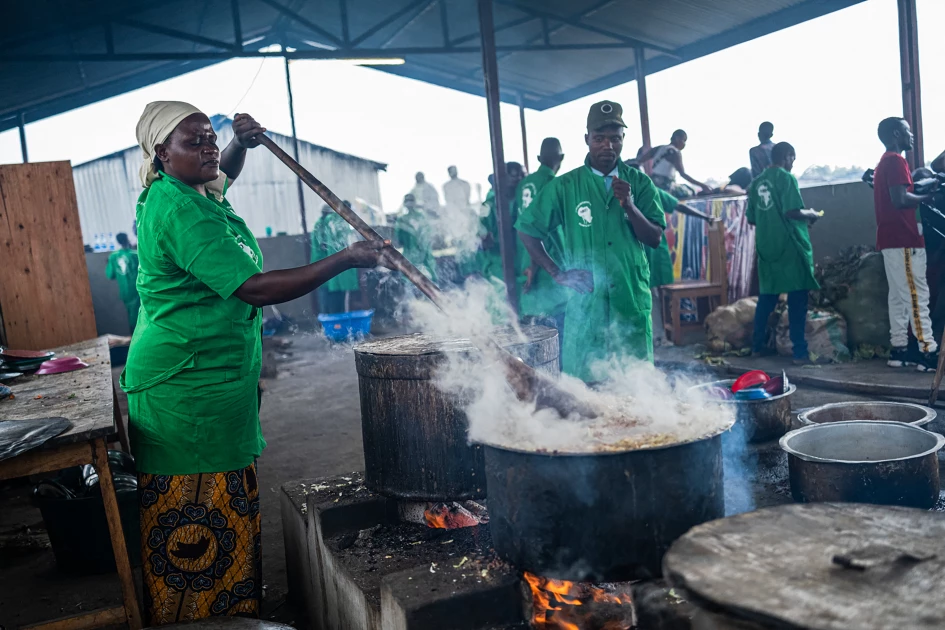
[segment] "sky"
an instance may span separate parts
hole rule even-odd
[[[881,118],[902,114],[896,0],[872,0],[646,77],[653,144],[667,143],[674,128],[685,128],[690,140],[683,154],[686,170],[696,178],[722,180],[738,167],[748,166],[748,149],[755,144],[758,124],[767,119],[775,124],[775,141],[790,141],[797,150],[796,174],[812,165],[873,166],[883,151],[874,131]],[[487,176],[492,170],[486,104],[483,98],[362,67],[327,61],[299,60],[290,64],[299,138],[317,144],[391,165],[380,177],[383,206],[388,212],[397,209],[419,170],[438,188],[447,180],[447,166],[457,165],[461,177],[487,190]],[[71,160],[75,165],[135,145],[134,127],[145,104],[154,100],[186,100],[209,114],[247,112],[268,128],[287,135],[291,132],[282,59],[234,59],[28,125],[26,129],[30,161]],[[532,169],[542,137],[559,137],[566,156],[562,172],[581,165],[585,155],[584,128],[589,105],[605,98],[621,102],[628,125],[623,157],[632,157],[641,143],[636,85],[633,81],[548,110],[525,112]],[[945,149],[945,118],[935,115],[945,107],[945,82],[936,61],[945,58],[945,42],[935,27],[945,22],[945,0],[918,0],[920,67],[927,161]],[[506,161],[522,161],[523,152],[518,107],[502,104],[502,122]],[[21,162],[17,130],[0,133],[0,164]]]

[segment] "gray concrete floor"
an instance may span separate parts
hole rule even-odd
[[[279,377],[267,381],[262,405],[261,418],[268,446],[259,462],[263,532],[265,600],[263,616],[290,624],[297,620],[296,612],[286,603],[287,584],[278,495],[279,486],[288,481],[363,470],[358,389],[352,349],[328,345],[321,336],[302,334],[292,337],[291,355],[279,360]],[[42,546],[45,540],[41,516],[28,500],[30,485],[25,479],[0,485],[0,626],[13,627],[121,602],[115,575],[80,577],[65,576],[56,571],[52,551]],[[801,386],[792,404],[797,408],[866,397]],[[856,368],[857,378],[885,382],[890,373],[880,362]],[[658,353],[659,357],[680,360],[694,366],[691,349],[677,348]]]

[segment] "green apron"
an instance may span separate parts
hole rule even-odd
[[[334,254],[344,249],[352,242],[354,235],[354,229],[340,216],[333,212],[327,216],[327,229],[325,234],[327,249],[326,256]],[[330,292],[346,292],[359,290],[358,270],[353,268],[333,277],[323,285],[324,289]]]
[[[225,199],[200,195],[197,191],[165,174],[141,194],[137,206],[139,273],[137,286],[141,299],[141,310],[120,384],[128,394],[130,435],[139,473],[178,475],[236,470],[252,464],[265,446],[259,423],[257,387],[261,364],[261,311],[232,295],[248,278],[263,271],[262,255],[254,235]]]
[[[433,255],[431,225],[421,210],[414,208],[396,220],[395,239],[403,249],[403,255],[433,281],[437,282],[436,261]]]
[[[525,246],[519,241],[517,245],[517,269],[521,316],[552,317],[563,313],[568,300],[568,290],[558,285],[544,269],[538,268],[530,289],[526,294],[522,289],[526,279],[525,272],[533,263]],[[518,186],[515,198],[518,214],[524,209],[529,208],[538,198],[541,192],[555,177],[555,172],[542,164],[537,171],[524,179]],[[544,241],[547,252],[554,262],[560,266],[562,258],[562,241],[561,230],[557,229],[551,232]]]
[[[587,381],[603,380],[607,373],[591,368],[596,361],[616,357],[630,356],[652,361],[652,301],[649,286],[650,271],[643,245],[636,236],[621,205],[606,188],[603,177],[594,174],[586,159],[585,165],[556,178],[541,191],[536,202],[523,211],[515,227],[520,231],[544,241],[557,229],[561,229],[564,269],[585,269],[592,273],[594,288],[590,294],[583,295],[571,290],[565,311],[562,371]],[[620,178],[630,183],[633,200],[645,217],[656,225],[665,228],[665,218],[655,185],[646,175],[621,163],[618,172]]]
[[[674,283],[674,278],[671,253],[669,249],[665,228],[660,243],[656,249],[644,246],[650,267],[650,280],[649,287],[654,288]],[[679,202],[676,198],[669,193],[658,188],[661,204],[666,215],[671,214],[675,209]]]
[[[755,227],[755,235],[760,293],[776,295],[795,291],[820,289],[814,274],[813,255],[807,221],[787,219],[786,212],[805,208],[796,178],[781,167],[768,167],[751,183],[748,194],[747,221]]]

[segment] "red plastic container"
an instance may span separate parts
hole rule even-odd
[[[767,383],[771,378],[764,372],[760,370],[754,370],[746,373],[736,379],[731,388],[732,392],[735,393],[743,389],[754,387]]]

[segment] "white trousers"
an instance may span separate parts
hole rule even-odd
[[[907,346],[910,325],[922,352],[935,352],[937,348],[933,335],[929,311],[929,290],[926,277],[926,249],[886,249],[882,251],[889,288],[888,304],[891,346],[901,348]]]

